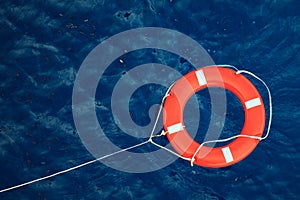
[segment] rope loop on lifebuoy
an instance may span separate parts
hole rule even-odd
[[[164,105],[165,112],[164,115],[164,129],[169,140],[174,149],[183,157],[190,160],[192,167],[194,163],[201,166],[215,168],[228,166],[238,162],[248,156],[255,148],[260,141],[268,137],[270,130],[272,118],[272,102],[271,93],[265,82],[260,78],[251,72],[244,70],[238,70],[235,66],[229,65],[216,65],[197,69],[185,75],[174,84],[170,91],[171,96],[166,99]],[[228,90],[235,94],[241,102],[244,108],[245,116],[244,126],[240,134],[228,138],[206,141],[200,144],[193,140],[190,135],[184,127],[183,116],[184,107],[188,99],[196,92],[202,89],[210,87],[220,87]],[[251,76],[260,81],[267,89],[269,100],[269,110],[270,108],[269,119],[266,133],[263,137],[266,118],[263,100],[260,94],[256,88],[243,74],[243,73]],[[234,140],[227,145],[220,147],[213,148],[205,146],[205,144],[230,141]]]

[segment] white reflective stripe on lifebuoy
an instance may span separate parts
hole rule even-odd
[[[226,161],[226,163],[232,162],[234,160],[230,149],[229,146],[228,147],[222,148],[222,150],[224,157]]]
[[[250,100],[249,100],[245,102],[245,105],[247,109],[248,109],[261,105],[261,103],[260,98],[255,98]]]
[[[170,134],[178,132],[183,130],[183,126],[182,123],[177,123],[179,124],[175,124],[171,126],[167,127],[168,133]]]
[[[199,70],[195,72],[196,74],[196,76],[200,87],[201,86],[208,84],[207,83],[203,70]]]

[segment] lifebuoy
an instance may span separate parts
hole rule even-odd
[[[245,115],[243,128],[240,134],[258,137],[262,137],[265,125],[265,109],[261,96],[255,87],[246,77],[241,74],[237,74],[233,69],[214,66],[210,66],[208,67],[200,68],[187,74],[177,81],[172,87],[164,103],[164,112],[163,116],[164,124],[164,129],[168,139],[175,150],[182,156],[186,158],[195,158],[194,163],[201,166],[214,168],[225,167],[236,163],[240,161],[250,154],[255,148],[259,142],[259,140],[245,137],[238,137],[230,143],[224,146],[213,148],[204,146],[194,155],[200,144],[193,139],[185,129],[183,119],[183,114],[184,108],[189,98],[196,92],[207,87],[221,87],[230,91],[238,97],[243,106]]]

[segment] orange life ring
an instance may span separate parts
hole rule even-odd
[[[236,95],[242,103],[245,114],[245,119],[243,128],[240,134],[252,136],[261,137],[263,134],[265,123],[265,110],[262,98],[253,84],[244,76],[231,69],[214,66],[210,66],[208,67],[200,68],[187,74],[177,81],[170,90],[169,95],[166,99],[164,105],[164,129],[168,139],[175,150],[182,156],[186,158],[195,158],[194,163],[201,166],[214,168],[225,167],[231,165],[240,161],[250,154],[255,148],[259,142],[259,140],[245,137],[239,137],[225,146],[213,148],[205,146],[202,147],[194,157],[194,155],[200,144],[193,140],[184,127],[183,116],[184,107],[190,97],[196,92],[207,87],[221,87],[230,91]]]

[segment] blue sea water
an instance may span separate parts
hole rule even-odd
[[[145,27],[164,27],[184,33],[201,44],[217,64],[231,64],[253,72],[265,80],[272,92],[273,100],[273,122],[269,138],[261,143],[246,159],[230,167],[219,169],[211,169],[195,166],[191,168],[189,163],[179,159],[170,165],[157,171],[142,174],[126,173],[108,167],[100,162],[85,167],[50,179],[4,193],[0,193],[0,199],[176,199],[300,199],[300,193],[300,153],[300,140],[298,136],[300,125],[300,77],[299,35],[300,27],[300,5],[297,0],[241,1],[224,0],[204,1],[189,0],[135,1],[98,0],[78,1],[5,1],[0,1],[0,76],[1,80],[0,85],[0,189],[8,187],[50,174],[76,165],[94,159],[82,143],[74,124],[72,114],[72,89],[78,70],[88,53],[102,41],[120,32],[134,28]],[[133,94],[130,109],[133,119],[140,125],[146,125],[150,120],[146,112],[152,104],[159,102],[166,88],[157,86],[141,88]],[[147,50],[141,50],[127,56],[126,61],[135,65],[156,61],[178,69],[183,74],[191,70],[191,66],[179,57],[166,52]],[[228,92],[228,118],[225,123],[224,134],[230,135],[232,131],[241,129],[241,106],[233,96]],[[114,84],[129,68],[112,65],[105,75],[115,81],[99,81],[108,91],[98,100],[102,102],[97,106],[106,108]],[[112,127],[118,140],[110,139],[122,147],[135,144]],[[205,91],[197,95],[203,104],[200,115],[211,116]],[[257,84],[266,102],[267,95],[262,86]],[[101,108],[98,113],[99,118],[104,117]],[[209,118],[203,119],[202,126],[205,131],[205,123]],[[110,123],[109,117],[105,123]]]

